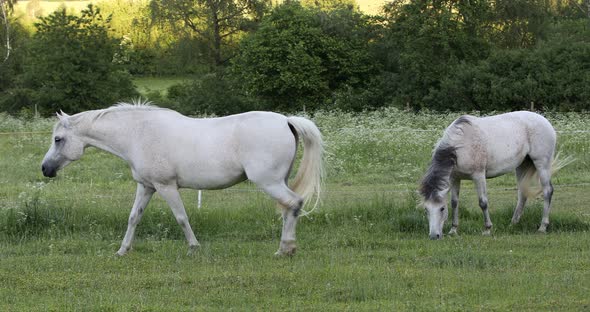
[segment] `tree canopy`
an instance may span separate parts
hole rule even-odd
[[[83,10],[79,16],[67,14],[65,9],[58,10],[46,17],[42,17],[39,22],[35,24],[36,32],[29,42],[29,53],[25,60],[24,71],[16,78],[19,82],[15,88],[7,91],[8,94],[14,94],[16,98],[3,100],[3,109],[10,111],[19,110],[35,103],[41,112],[52,113],[61,109],[65,111],[76,112],[112,104],[121,99],[137,95],[128,75],[118,70],[112,60],[120,44],[108,34],[110,17],[104,18],[99,9],[91,5],[87,9]]]
[[[366,110],[387,106],[416,110],[515,110],[533,107],[546,110],[585,111],[590,110],[590,38],[590,0],[441,0],[389,1],[374,15],[364,14],[353,0],[287,1],[279,4],[266,0],[119,0],[99,3],[78,13],[62,9],[39,19],[32,30],[18,14],[6,15],[0,24],[1,53],[11,55],[0,67],[0,110],[14,112],[32,109],[35,105],[43,112],[50,112],[58,108],[75,111],[99,107],[136,95],[130,80],[131,75],[158,75],[190,77],[190,82],[174,86],[164,94],[150,94],[160,105],[172,107],[186,113],[202,112],[224,114],[256,109],[291,111],[321,109]],[[5,12],[10,12],[15,0],[0,0]],[[10,52],[5,44],[7,36],[10,40]]]

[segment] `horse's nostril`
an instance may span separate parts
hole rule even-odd
[[[41,170],[42,168],[42,172],[45,172],[45,168],[46,169],[44,165],[43,164]]]

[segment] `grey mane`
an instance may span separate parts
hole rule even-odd
[[[453,146],[447,142],[449,130],[446,130],[445,134],[437,146],[433,154],[431,164],[421,182],[420,193],[426,200],[436,200],[440,199],[438,193],[450,187],[449,183],[449,178],[457,161],[456,151],[457,147]],[[454,121],[449,128],[460,128],[465,125],[472,125],[468,115],[464,115]]]
[[[433,155],[431,164],[421,182],[420,193],[426,200],[440,199],[438,197],[439,192],[449,188],[449,177],[456,163],[457,158],[456,153],[456,148],[452,146],[446,146],[440,143]]]

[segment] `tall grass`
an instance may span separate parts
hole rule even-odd
[[[588,194],[589,121],[584,114],[548,115],[558,130],[560,149],[577,160],[554,177],[555,193],[549,235],[535,234],[541,218],[542,201],[531,199],[518,226],[509,224],[516,197],[514,178],[510,176],[489,180],[489,199],[494,231],[491,237],[480,236],[483,224],[475,193],[467,182],[462,188],[459,235],[435,242],[427,240],[427,221],[422,208],[417,207],[416,185],[429,162],[432,148],[446,126],[460,114],[411,113],[390,109],[365,113],[317,112],[312,116],[323,132],[327,145],[328,177],[322,205],[311,215],[301,218],[297,230],[299,253],[293,258],[278,259],[271,257],[278,245],[282,225],[274,202],[248,182],[225,190],[203,192],[203,208],[196,209],[196,191],[181,191],[193,229],[203,247],[193,256],[187,257],[185,238],[166,204],[157,194],[150,203],[136,233],[135,250],[120,259],[113,257],[125,232],[135,186],[127,165],[120,158],[89,148],[82,159],[63,169],[55,180],[42,177],[39,164],[50,143],[49,133],[0,134],[0,311],[59,310],[133,311],[240,310],[311,310],[334,311],[402,310],[423,311],[490,310],[587,310],[590,304],[586,291],[590,288]],[[0,114],[0,131],[51,131],[53,119],[17,119]]]
[[[416,207],[415,186],[429,163],[432,149],[445,127],[461,114],[411,113],[394,109],[385,109],[377,111],[361,113],[317,112],[311,117],[320,127],[327,143],[328,181],[324,207],[311,223],[322,224],[319,219],[344,221],[372,219],[372,223],[402,232],[424,229],[424,218]],[[39,165],[51,139],[48,133],[0,135],[1,167],[0,186],[0,230],[3,236],[12,237],[96,232],[111,240],[124,231],[126,216],[132,203],[135,184],[125,163],[116,157],[90,148],[81,160],[64,169],[56,180],[41,177]],[[205,192],[205,209],[201,211],[190,210],[195,216],[196,228],[206,228],[202,233],[251,233],[235,235],[266,235],[278,232],[281,223],[267,216],[274,205],[251,184],[246,183],[226,191]],[[559,132],[558,137],[559,150],[577,159],[555,176],[556,195],[559,200],[560,186],[590,184],[588,172],[590,168],[590,121],[586,114],[570,113],[547,115]],[[165,204],[157,199],[148,212],[140,228],[146,235],[178,238],[179,234]],[[488,181],[491,206],[504,207],[507,215],[515,200],[515,179],[509,175]],[[26,132],[51,131],[54,119],[18,119],[0,113],[0,131]],[[465,182],[461,205],[474,208],[463,211],[462,220],[472,215],[477,224],[480,218],[469,183]],[[189,209],[195,201],[193,192],[187,190],[184,194]],[[577,216],[588,216],[580,207],[569,209]],[[243,220],[243,229],[237,224],[223,223],[225,219]],[[508,220],[510,216],[503,215],[495,219]],[[496,228],[504,228],[505,224],[496,222]],[[576,202],[576,198],[565,198],[566,202]],[[502,194],[495,202],[495,194]]]

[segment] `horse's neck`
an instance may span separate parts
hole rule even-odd
[[[128,152],[130,147],[131,135],[134,131],[131,129],[134,123],[131,121],[122,122],[116,119],[102,117],[102,118],[88,122],[79,131],[80,135],[84,137],[86,144],[106,151],[126,160],[128,159]]]

